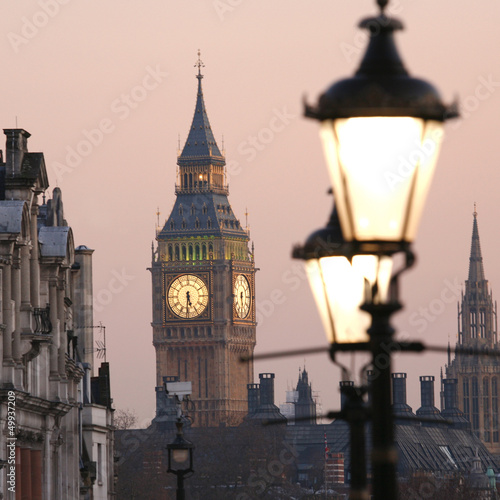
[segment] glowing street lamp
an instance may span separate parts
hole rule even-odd
[[[395,47],[393,33],[403,28],[401,22],[384,15],[388,0],[376,0],[381,12],[378,16],[361,20],[360,27],[370,30],[368,47],[356,74],[333,84],[322,94],[315,106],[306,105],[305,115],[320,121],[322,139],[341,229],[337,231],[333,219],[326,228],[313,234],[303,247],[294,249],[294,256],[306,260],[311,283],[333,351],[367,348],[371,351],[374,376],[371,380],[372,448],[373,496],[376,500],[393,500],[397,498],[396,468],[397,464],[390,390],[391,348],[394,331],[390,324],[390,316],[401,307],[397,297],[397,274],[390,279],[392,254],[405,251],[407,268],[414,261],[409,244],[414,240],[432,178],[443,134],[443,121],[458,115],[456,107],[443,104],[436,89],[428,82],[409,76]],[[368,319],[362,316],[364,310],[372,317],[367,337],[363,336]],[[371,265],[371,271],[359,270],[361,263]],[[362,312],[356,311],[363,296]],[[343,243],[339,241],[337,232],[342,236]]]
[[[184,479],[185,476],[193,472],[193,453],[194,447],[192,443],[184,438],[182,429],[183,425],[181,418],[176,421],[177,433],[173,442],[167,445],[168,455],[168,468],[167,472],[177,475],[177,491],[176,496],[177,500],[185,500]]]

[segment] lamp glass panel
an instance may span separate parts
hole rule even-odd
[[[370,315],[359,308],[363,301],[365,285],[363,276],[355,269],[345,257],[327,257],[306,261],[306,268],[309,280],[329,343],[343,343],[366,342],[370,339],[366,331],[370,324]]]
[[[437,121],[427,122],[423,119],[410,117],[382,117],[357,117],[323,121],[321,133],[343,234],[346,240],[371,241],[413,241],[432,176],[442,136],[442,129]]]
[[[392,257],[388,256],[362,255],[355,255],[352,260],[352,267],[365,278],[365,301],[375,303],[386,303],[390,300],[389,293],[390,284],[392,273]]]
[[[185,462],[189,459],[189,449],[173,449],[172,452],[172,460],[177,464],[181,464]]]

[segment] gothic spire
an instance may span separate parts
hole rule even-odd
[[[187,139],[181,154],[178,159],[178,164],[190,163],[194,161],[198,162],[205,160],[209,161],[215,159],[223,162],[223,156],[220,151],[214,137],[208,117],[204,100],[201,81],[203,77],[201,70],[204,66],[200,56],[200,51],[198,51],[198,60],[195,65],[198,69],[198,73],[196,77],[198,80],[198,87],[196,104],[193,119]]]
[[[477,220],[477,215],[476,206],[474,203],[474,208],[473,217],[474,215],[473,226],[471,248],[469,266],[469,270],[468,279],[469,283],[485,281],[485,277],[479,236]]]

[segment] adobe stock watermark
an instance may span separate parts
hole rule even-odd
[[[105,137],[114,132],[117,127],[115,115],[120,120],[126,120],[130,115],[148,96],[148,95],[160,85],[169,74],[163,71],[158,64],[156,67],[147,66],[144,74],[139,83],[130,89],[127,93],[123,93],[110,103],[110,110],[113,116],[101,119],[97,125],[89,130],[85,129],[81,132],[82,138],[73,146],[66,146],[66,154],[64,162],[53,162],[52,167],[59,183],[65,174],[74,171],[83,161],[87,157],[98,147],[104,142]]]
[[[435,129],[423,142],[415,141],[415,148],[411,150],[408,154],[399,156],[396,172],[390,171],[384,171],[384,178],[392,191],[399,184],[405,182],[405,179],[414,175],[415,168],[432,158],[443,138],[443,133],[442,129]]]
[[[239,6],[245,1],[243,0],[214,0],[212,4],[220,21],[224,21],[225,17],[228,13],[231,13]]]
[[[119,272],[114,269],[111,273],[112,276],[109,280],[107,286],[94,295],[93,304],[94,311],[101,312],[105,307],[111,303],[116,295],[121,293],[136,276],[128,275],[126,270],[123,269]]]
[[[409,317],[409,322],[410,326],[416,329],[417,333],[422,333],[426,331],[430,324],[434,322],[440,316],[445,312],[447,306],[456,302],[460,299],[463,287],[456,276],[453,281],[446,279],[444,281],[444,285],[438,297],[435,298],[430,301],[427,306],[420,306],[417,311],[413,312]]]
[[[450,124],[449,128],[455,130],[461,126],[463,122],[479,109],[481,103],[487,101],[494,93],[496,89],[500,87],[500,81],[496,81],[494,76],[490,74],[486,77],[482,76],[478,76],[478,83],[471,94],[460,100],[458,104],[459,113],[459,117]]]
[[[247,138],[238,145],[237,149],[238,153],[244,157],[248,163],[254,161],[258,154],[268,147],[275,139],[277,135],[281,134],[297,117],[297,115],[289,113],[285,105],[281,109],[275,108],[272,111],[273,115],[269,120],[266,126],[261,128],[256,134],[247,136]],[[242,172],[243,167],[239,161],[235,160],[230,160],[226,166],[226,170],[228,178],[238,175]]]
[[[55,18],[59,13],[62,5],[66,5],[72,0],[38,0],[38,4],[41,9],[37,11],[29,18],[24,16],[20,19],[22,24],[19,33],[10,32],[6,35],[15,53],[18,53],[21,47],[27,45],[31,40],[37,36],[41,29],[45,28],[51,19]]]
[[[288,297],[280,287],[272,290],[267,298],[256,301],[256,321],[261,327],[264,323],[266,318],[271,317],[279,306],[285,303]],[[286,285],[290,291],[295,292],[300,288],[303,282],[307,281],[307,276],[304,264],[303,263],[295,262],[291,264],[291,268],[287,270],[282,274],[281,279],[282,283]]]
[[[253,472],[248,479],[248,486],[255,489],[255,493],[259,496],[265,492],[267,488],[273,484],[275,480],[282,477],[286,466],[290,466],[298,457],[298,452],[293,446],[285,441],[282,441],[283,447],[279,454],[278,458],[266,462],[265,467],[261,465],[256,472]],[[247,493],[240,493],[236,498],[236,500],[250,500],[254,497],[250,497]]]

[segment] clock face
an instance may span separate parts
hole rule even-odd
[[[170,285],[168,290],[167,299],[169,305],[174,314],[181,318],[194,318],[200,315],[207,307],[209,296],[208,288],[204,281],[199,277],[194,275],[186,274],[177,277]]]
[[[246,277],[240,274],[236,278],[234,286],[234,305],[237,316],[242,319],[246,318],[249,314],[251,301],[251,296],[249,283]]]

